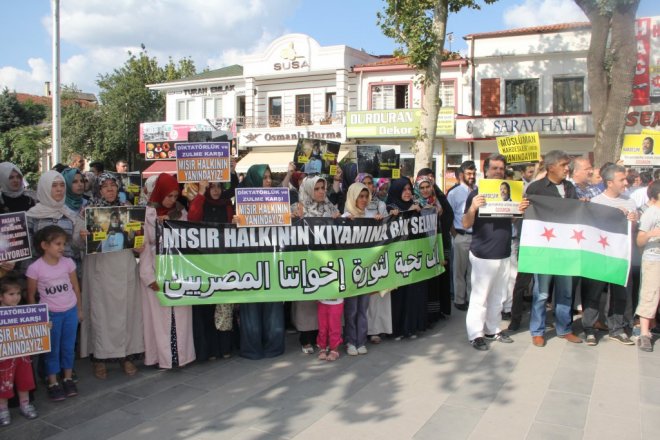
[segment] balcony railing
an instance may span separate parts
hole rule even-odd
[[[321,125],[344,124],[345,120],[345,112],[336,112],[334,113],[322,113],[300,114],[288,114],[281,116],[247,117],[236,117],[237,125],[247,128],[289,127],[312,125]]]

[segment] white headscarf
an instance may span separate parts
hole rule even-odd
[[[299,200],[303,207],[303,215],[311,217],[332,217],[338,210],[328,199],[326,195],[324,202],[319,203],[314,200],[314,188],[318,181],[322,180],[326,182],[321,176],[307,176],[301,184],[299,194]]]
[[[44,219],[46,218],[59,219],[65,215],[73,221],[77,220],[74,213],[65,207],[65,196],[60,202],[55,201],[51,195],[53,182],[59,180],[65,183],[64,177],[55,170],[49,170],[42,174],[38,183],[37,194],[38,204],[25,213],[29,217]]]
[[[352,184],[348,189],[346,199],[345,207],[344,211],[349,213],[355,217],[365,217],[365,209],[358,208],[357,204],[357,200],[362,192],[362,191],[366,190],[368,194],[368,199],[367,206],[371,200],[371,193],[367,187],[362,183],[357,182]]]
[[[9,177],[12,171],[16,171],[23,179],[23,174],[17,166],[12,163],[8,162],[2,162],[0,165],[0,189],[3,194],[9,197],[14,198],[20,197],[24,192],[23,183],[18,191],[14,191],[10,190],[9,181]]]

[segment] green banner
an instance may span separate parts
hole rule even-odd
[[[379,221],[372,219],[354,219],[304,218],[288,226],[249,228],[238,228],[234,225],[172,221],[165,221],[157,226],[157,280],[160,290],[157,294],[161,303],[166,306],[258,302],[312,300],[342,298],[394,288],[431,278],[443,273],[441,235],[436,233],[438,219],[435,210],[423,210],[422,213],[408,212]]]

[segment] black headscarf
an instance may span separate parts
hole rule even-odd
[[[392,180],[390,186],[387,197],[386,204],[388,209],[397,209],[401,211],[405,211],[409,209],[414,203],[414,199],[412,198],[407,202],[402,200],[402,193],[407,184],[412,190],[412,184],[408,178],[401,178]]]

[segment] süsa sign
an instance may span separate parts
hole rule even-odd
[[[286,61],[282,62],[274,63],[273,67],[275,71],[295,70],[300,69],[309,68],[309,63],[305,60],[300,61],[296,60],[294,61]]]

